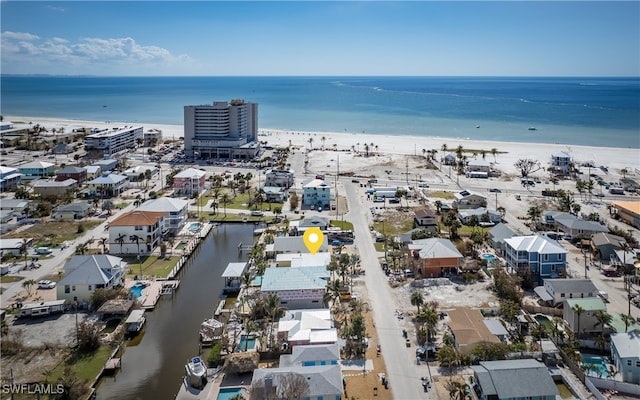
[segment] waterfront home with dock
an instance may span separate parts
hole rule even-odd
[[[240,291],[242,283],[242,275],[246,270],[247,266],[247,262],[233,262],[228,264],[222,275],[224,282],[223,293],[237,293]]]
[[[145,314],[145,310],[137,309],[133,309],[125,321],[126,330],[128,334],[133,335],[139,333],[142,329],[146,320]]]
[[[100,288],[109,289],[113,288],[124,283],[124,276],[127,264],[119,257],[108,255],[76,255],[66,262],[63,269],[64,273],[64,277],[59,281],[56,287],[58,299],[83,302],[89,301],[95,290]]]
[[[117,218],[109,224],[109,234],[110,252],[116,254],[150,255],[159,244],[162,239],[164,231],[164,212],[157,212],[133,210]]]

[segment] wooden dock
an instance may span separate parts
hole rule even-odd
[[[170,290],[175,290],[179,285],[180,280],[157,280],[151,282],[148,286],[144,288],[143,292],[142,301],[140,302],[142,309],[153,309],[158,301],[161,295],[165,292],[165,288],[173,288]]]

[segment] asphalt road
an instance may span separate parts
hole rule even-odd
[[[368,303],[373,312],[373,317],[387,370],[390,389],[395,399],[404,399],[408,400],[430,398],[436,399],[435,390],[424,393],[421,386],[420,373],[415,364],[415,344],[407,349],[402,333],[402,329],[395,314],[395,305],[387,279],[380,267],[377,255],[369,229],[368,210],[361,201],[359,194],[353,184],[345,183],[345,189],[350,211],[344,217],[353,223],[355,236],[355,244],[358,248],[361,259],[361,265],[366,269],[365,282],[369,296]]]

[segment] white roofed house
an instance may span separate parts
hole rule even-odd
[[[117,218],[109,224],[109,234],[110,252],[116,254],[150,255],[161,242],[164,234],[164,212],[158,212],[133,210]]]
[[[288,198],[288,193],[285,187],[271,186],[264,186],[262,189],[264,193],[264,200],[267,202],[277,203],[281,203],[285,202]]]
[[[294,181],[294,176],[293,171],[289,170],[283,170],[273,169],[266,172],[265,177],[265,187],[271,186],[274,187],[281,187],[287,189],[293,185]]]
[[[559,151],[551,154],[551,169],[562,175],[567,175],[570,171],[572,164],[573,164],[571,155],[565,151]]]
[[[551,302],[552,306],[556,306],[563,303],[566,299],[594,297],[598,295],[598,290],[591,280],[587,279],[561,279],[545,279],[543,286],[537,286],[534,290],[543,301]]]
[[[620,372],[623,382],[640,385],[640,333],[636,332],[629,333],[621,333],[611,334],[611,357],[616,367]]]
[[[0,166],[0,191],[3,191],[14,188],[20,184],[21,180],[22,174],[15,168],[4,166]]]
[[[494,210],[483,207],[468,209],[458,209],[458,216],[461,222],[466,225],[469,225],[473,219],[472,216],[476,215],[478,225],[482,226],[489,225],[493,225],[502,222],[502,214]]]
[[[188,216],[188,200],[176,198],[161,197],[159,198],[147,201],[138,207],[139,212],[140,211],[163,212],[165,214],[164,219],[164,227],[167,234],[175,236],[183,227],[186,223]]]
[[[450,240],[438,238],[429,238],[427,239],[413,240],[408,246],[411,256],[418,261],[418,273],[423,277],[439,277],[446,273],[456,273],[463,263],[463,256],[457,249]]]
[[[67,179],[63,181],[36,180],[33,185],[33,192],[42,196],[58,196],[71,195],[74,190],[78,188],[78,182],[73,179]]]
[[[338,334],[333,322],[330,309],[304,309],[302,310],[287,310],[284,316],[278,320],[278,331],[277,335],[279,343],[286,343],[291,347],[303,345],[316,345],[333,344],[337,342],[338,338]]]
[[[324,232],[326,231],[330,224],[329,218],[325,217],[317,216],[310,216],[312,217],[307,217],[301,220],[291,221],[289,225],[292,236],[298,236],[304,234],[307,228],[315,227],[319,229]]]
[[[329,207],[331,199],[331,189],[329,184],[323,180],[319,179],[313,179],[303,185],[303,195],[302,204],[309,206]]]
[[[206,175],[205,171],[193,168],[188,168],[176,174],[173,178],[173,187],[176,194],[181,195],[191,196],[195,194],[199,194],[205,187],[206,182],[205,175]]]
[[[581,219],[570,213],[555,211],[544,211],[543,215],[546,223],[561,231],[565,234],[580,238],[590,238],[597,233],[608,232],[608,228],[598,222]]]
[[[296,236],[274,237],[274,243],[266,245],[266,252],[274,255],[284,253],[310,253],[309,249],[306,246],[301,238]],[[326,234],[324,237],[323,242],[317,252],[328,252],[328,238]]]
[[[505,239],[505,260],[507,267],[512,268],[522,277],[530,277],[531,282],[529,282],[533,287],[542,284],[545,278],[556,278],[565,272],[567,258],[567,251],[560,245],[556,241],[545,236],[517,236]]]
[[[504,240],[512,237],[516,236],[515,232],[510,229],[505,223],[499,223],[489,231],[489,241],[494,249],[501,255],[503,255],[505,251],[505,244]]]
[[[22,179],[38,179],[53,176],[55,173],[55,164],[47,162],[39,161],[34,161],[22,165],[18,167],[18,172],[22,174]]]
[[[483,361],[471,367],[474,373],[472,380],[472,385],[481,399],[509,400],[525,399],[554,400],[559,397],[559,392],[546,365],[536,360],[530,359],[521,360]]]
[[[246,262],[233,262],[228,264],[221,277],[224,279],[224,286],[223,291],[226,293],[237,293],[240,291],[242,284],[242,276],[246,270],[247,264]]]
[[[75,255],[64,266],[64,275],[57,285],[57,298],[71,301],[88,302],[96,289],[104,288],[109,289],[119,286],[123,284],[127,264],[121,258],[110,255]]]

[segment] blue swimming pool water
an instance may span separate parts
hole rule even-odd
[[[241,335],[240,341],[238,345],[238,349],[241,351],[247,350],[251,350],[255,349],[256,342],[256,338],[254,337],[248,337],[245,335]]]
[[[196,231],[200,230],[201,226],[201,224],[199,222],[195,222],[190,224],[188,229],[191,231]]]
[[[217,397],[216,400],[228,400],[232,398],[236,395],[239,394],[243,394],[247,391],[243,388],[239,387],[234,387],[236,388],[221,388]]]
[[[130,290],[135,296],[137,298],[139,298],[140,297],[142,293],[143,287],[139,287],[133,286],[135,287],[131,287]]]
[[[488,262],[494,261],[495,260],[495,256],[487,253],[488,254],[483,254],[482,257],[484,259]]]
[[[587,375],[593,376],[597,376],[600,374],[597,372],[601,372],[601,376],[605,378],[609,378],[610,377],[607,366],[606,361],[602,357],[594,356],[583,356],[583,365],[588,366],[592,364],[595,366],[596,370],[591,369],[587,371]]]

